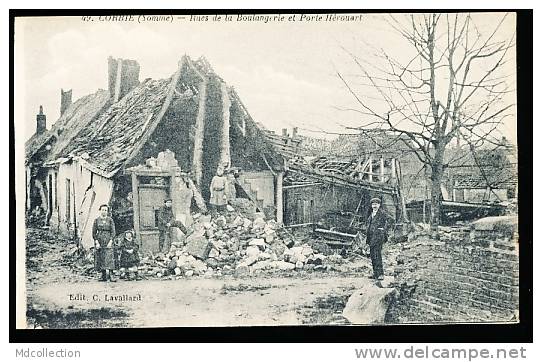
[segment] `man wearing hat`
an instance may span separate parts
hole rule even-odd
[[[372,210],[367,220],[367,243],[370,248],[370,254],[373,270],[373,279],[382,280],[384,275],[382,260],[382,247],[388,238],[388,230],[391,223],[391,217],[381,210],[381,204],[382,202],[380,198],[375,197],[370,200]]]
[[[183,224],[183,223],[177,220],[172,208],[172,199],[169,198],[164,200],[164,205],[160,208],[158,216],[159,242],[159,246],[160,252],[164,253],[168,253],[171,246],[171,242],[170,227],[177,227],[186,235],[188,234],[188,230]]]

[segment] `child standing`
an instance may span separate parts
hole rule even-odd
[[[120,255],[121,278],[131,280],[135,279],[139,280],[138,267],[140,261],[138,253],[138,246],[134,238],[134,232],[130,230],[124,233],[124,236],[121,242],[120,247],[121,250]]]
[[[209,200],[211,211],[212,216],[215,216],[217,212],[222,214],[225,210],[228,202],[226,192],[227,184],[228,180],[224,174],[224,168],[220,165],[217,169],[216,175],[212,179],[210,186],[210,200]]]

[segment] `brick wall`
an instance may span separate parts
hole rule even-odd
[[[518,321],[519,306],[519,264],[517,248],[517,235],[507,230],[472,230],[464,228],[446,228],[441,231],[441,237],[438,242],[426,236],[419,236],[404,246],[396,258],[395,274],[399,296],[396,302],[389,310],[388,321],[398,323],[419,322],[430,323],[498,321],[503,322]]]

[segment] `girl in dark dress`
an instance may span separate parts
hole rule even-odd
[[[95,267],[97,271],[101,272],[101,281],[114,281],[112,277],[112,272],[115,268],[115,258],[114,245],[113,241],[116,234],[114,220],[108,215],[109,209],[108,205],[100,205],[99,211],[100,213],[94,222],[92,231],[95,247]]]
[[[140,261],[138,253],[139,248],[135,240],[133,231],[130,230],[125,232],[120,244],[120,266],[121,278],[125,278],[129,280],[135,279],[139,279],[138,270],[138,266]]]

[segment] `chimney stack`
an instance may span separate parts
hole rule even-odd
[[[139,75],[140,67],[137,61],[125,59],[115,59],[110,56],[108,59],[108,87],[113,103],[115,103],[121,99],[134,88],[139,84]]]
[[[65,91],[61,88],[61,95],[60,112],[60,116],[62,116],[66,110],[68,108],[69,108],[72,102],[72,89]]]
[[[292,138],[296,138],[297,136],[298,131],[298,127],[293,127],[292,132]]]
[[[39,107],[39,114],[36,115],[36,134],[40,134],[44,133],[47,129],[46,124],[46,116],[47,115],[43,114],[43,108],[41,104]]]
[[[283,137],[287,137],[288,135],[287,128],[283,128],[282,131],[282,135]]]

